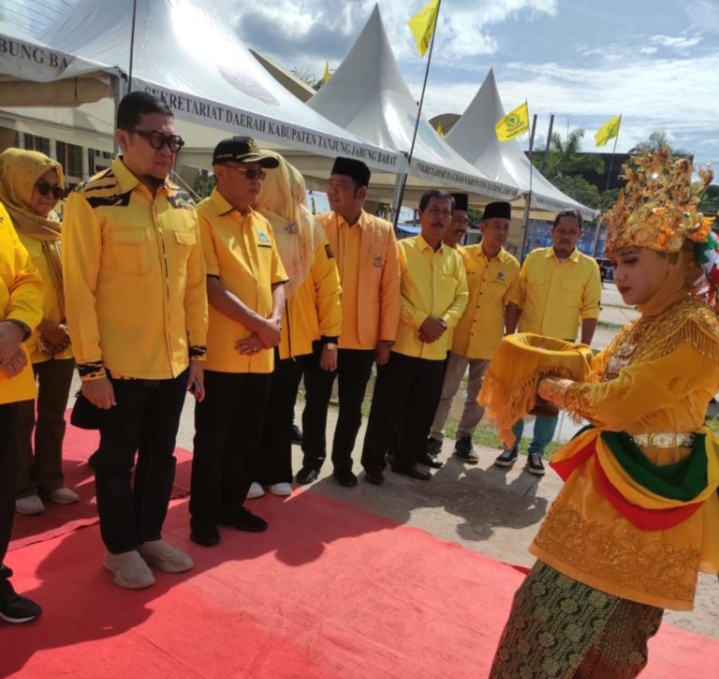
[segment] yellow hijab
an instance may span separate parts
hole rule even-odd
[[[298,170],[277,153],[271,153],[280,162],[279,167],[268,171],[260,192],[256,208],[272,225],[279,254],[290,281],[285,286],[286,297],[290,298],[298,287],[306,280],[314,263],[315,251],[324,238],[324,231],[306,207],[306,185],[303,177]]]
[[[62,267],[60,249],[61,223],[54,211],[43,217],[35,212],[31,206],[34,188],[38,180],[47,172],[54,169],[57,173],[60,185],[64,187],[62,165],[40,152],[11,148],[0,154],[0,200],[6,208],[17,232],[27,237],[41,241],[43,252],[46,258],[56,292],[62,318],[64,318],[64,301]]]

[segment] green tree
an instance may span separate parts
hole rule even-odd
[[[640,155],[648,153],[653,153],[665,149],[669,150],[672,155],[684,157],[692,155],[687,150],[673,146],[670,141],[666,131],[663,129],[652,132],[647,139],[641,142],[628,152],[632,155]]]
[[[698,207],[698,210],[706,216],[716,216],[719,211],[719,185],[715,184],[712,184],[707,187],[707,190]],[[714,230],[719,230],[719,225],[715,221]]]
[[[316,91],[319,91],[323,84],[323,79],[317,77],[315,73],[304,67],[294,67],[290,70],[294,77],[303,82]]]
[[[203,199],[209,196],[216,185],[215,175],[205,170],[198,170],[193,186],[193,190],[197,195],[199,200]]]
[[[560,133],[554,133],[550,139],[548,155],[546,151],[546,145],[535,150],[533,157],[533,163],[551,183],[564,193],[586,206],[596,209],[603,209],[602,195],[599,189],[581,176],[583,172],[592,171],[601,175],[604,171],[604,162],[598,154],[582,153],[581,148],[581,142],[584,136],[584,129],[576,128],[568,133],[566,139],[562,139]],[[546,167],[544,164],[545,153],[547,157]]]

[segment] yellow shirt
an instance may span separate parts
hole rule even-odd
[[[335,258],[326,238],[316,249],[313,264],[307,277],[286,303],[282,321],[282,336],[279,348],[280,359],[312,354],[312,343],[322,337],[330,338],[336,342],[342,328],[341,286]]]
[[[492,357],[503,337],[505,307],[510,303],[519,304],[519,287],[518,283],[520,266],[517,260],[502,248],[498,255],[490,260],[486,256],[481,244],[464,247],[461,252],[466,269],[469,294],[467,309],[455,329],[452,349],[453,353],[473,359],[488,359]]]
[[[18,235],[31,258],[33,264],[37,269],[45,282],[43,319],[57,323],[64,321],[61,314],[57,295],[46,256],[42,247],[42,241],[27,236],[23,234]],[[41,352],[38,343],[40,335],[39,331],[35,331],[26,344],[32,364],[48,361],[52,358],[59,359],[65,359],[72,358],[72,351],[70,347],[64,351],[53,355]]]
[[[530,551],[541,560],[570,577],[616,596],[663,608],[691,610],[699,571],[716,574],[719,570],[719,495],[714,491],[699,510],[673,527],[644,532],[620,513],[601,490],[594,455],[580,464],[570,475],[548,513]],[[602,381],[572,384],[565,396],[567,410],[594,423],[598,429],[633,434],[695,432],[703,427],[707,405],[719,388],[719,324],[715,313],[704,303],[689,301],[676,305],[647,324],[644,318],[624,328],[609,347],[593,358],[592,367]],[[670,465],[688,457],[691,448],[645,448],[641,452],[656,465]],[[555,454],[556,459],[587,445],[580,437]],[[714,469],[719,463],[719,453],[707,443],[707,455],[714,455]]]
[[[347,349],[374,350],[379,340],[392,341],[396,339],[400,313],[400,276],[397,258],[397,244],[392,224],[362,211],[358,223],[350,227],[343,218],[333,212],[322,214],[319,218],[336,259],[342,286],[342,327],[339,344],[340,348]]]
[[[435,252],[421,235],[401,240],[398,245],[401,276],[401,318],[393,351],[409,356],[432,360],[445,360],[450,347],[451,329],[455,327],[465,310],[468,298],[467,278],[461,255],[444,244]],[[419,328],[428,317],[443,319],[449,329],[434,343],[424,343],[419,338]]]
[[[0,321],[17,320],[34,330],[42,319],[44,285],[40,275],[33,265],[26,249],[22,246],[4,206],[0,202]],[[4,404],[33,399],[37,393],[32,367],[29,361],[26,367],[11,380],[0,366],[0,404]]]
[[[279,256],[270,224],[260,213],[250,210],[245,217],[238,211],[215,189],[210,196],[198,205],[201,238],[208,276],[217,276],[224,287],[260,316],[269,319],[273,310],[272,285],[287,282],[287,276]],[[250,336],[252,331],[210,306],[206,366],[209,370],[232,373],[271,373],[274,368],[274,349],[263,350],[251,355],[242,355],[235,348],[236,342]]]
[[[96,175],[70,195],[65,206],[62,242],[67,321],[80,374],[83,379],[103,377],[105,367],[116,377],[144,379],[172,379],[188,368],[190,357],[201,360],[205,352],[207,323],[207,301],[205,267],[199,240],[196,211],[189,195],[167,181],[154,196],[126,167],[120,158],[115,158],[111,168]]]
[[[576,339],[580,320],[598,319],[601,293],[601,281],[598,266],[594,260],[575,249],[573,253],[561,263],[556,256],[553,247],[536,249],[529,253],[522,267],[519,278],[520,302],[521,313],[518,331],[524,333],[533,333],[570,341]]]

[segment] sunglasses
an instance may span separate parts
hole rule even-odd
[[[179,152],[186,142],[178,135],[174,135],[164,136],[161,132],[133,129],[128,131],[137,134],[145,138],[153,149],[159,150],[166,146],[173,153]]]
[[[267,174],[264,170],[257,170],[253,168],[244,168],[237,166],[226,164],[223,166],[236,170],[245,174],[248,180],[256,180],[254,179],[263,180],[266,178]]]
[[[54,200],[61,200],[64,196],[64,190],[59,186],[54,186],[50,184],[45,180],[41,180],[36,183],[35,188],[37,189],[41,196],[46,196],[51,193],[52,193]]]

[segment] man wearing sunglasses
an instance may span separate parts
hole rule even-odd
[[[191,557],[163,541],[161,535],[175,475],[175,441],[187,388],[191,389],[199,402],[204,396],[202,363],[206,349],[207,317],[206,278],[196,212],[189,196],[167,180],[183,142],[175,133],[172,111],[160,100],[142,91],[125,96],[118,107],[116,139],[123,154],[114,160],[111,168],[90,179],[67,199],[63,232],[63,249],[67,317],[72,344],[82,382],[82,395],[101,411],[100,446],[94,458],[98,509],[102,537],[108,549],[105,564],[119,586],[138,589],[155,583],[150,566],[173,574],[193,567]],[[134,466],[134,488],[131,481]]]
[[[274,350],[281,338],[280,324],[285,298],[283,286],[287,279],[269,222],[254,209],[266,170],[272,171],[280,165],[277,158],[260,150],[250,137],[234,137],[220,142],[214,150],[213,163],[217,184],[211,195],[198,206],[201,236],[207,271],[207,287],[210,306],[206,371],[207,399],[196,407],[190,508],[192,541],[203,546],[214,546],[220,541],[219,525],[227,525],[243,531],[261,532],[268,524],[243,506],[253,479],[255,460],[259,452],[274,363]]]

